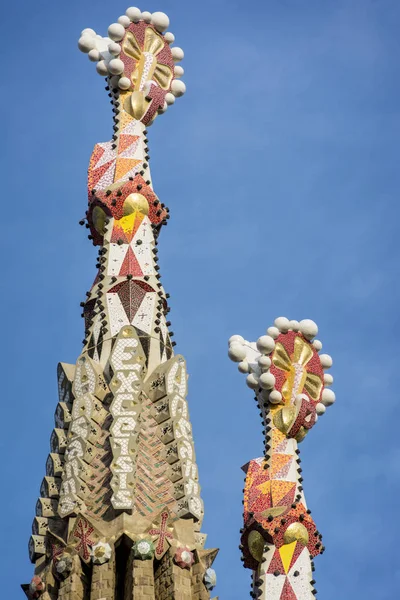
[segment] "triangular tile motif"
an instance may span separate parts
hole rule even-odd
[[[296,541],[286,544],[285,544],[278,549],[282,562],[283,567],[286,574],[289,572],[292,561],[293,555],[294,555],[297,543]]]
[[[288,572],[291,570],[298,559],[303,550],[306,550],[306,554],[307,553],[307,549],[304,545],[299,542],[297,542],[295,548],[291,561]]]
[[[279,600],[299,600],[294,592],[292,587],[290,584],[289,580],[286,578]]]
[[[272,574],[276,572],[280,572],[278,573],[283,574],[285,572],[280,553],[278,549],[275,549],[274,552],[273,556],[267,570],[267,573]]]
[[[289,471],[293,458],[293,456],[288,454],[275,454],[272,456],[271,473],[271,479],[284,479],[287,475]]]
[[[129,274],[135,277],[142,277],[143,275],[142,271],[138,262],[130,246],[128,246],[127,252],[119,272],[119,276],[125,276]]]
[[[130,323],[134,318],[147,291],[152,290],[152,288],[143,282],[132,280],[128,280],[119,283],[109,290],[107,294],[117,294],[125,311],[127,317]]]
[[[141,162],[140,160],[128,158],[118,158],[117,160],[115,172],[115,182],[118,182],[124,178],[127,174],[130,171],[137,165]]]
[[[121,153],[125,151],[127,149],[139,139],[139,136],[135,135],[131,135],[121,134],[119,140],[118,152]]]
[[[294,499],[296,488],[296,483],[279,480],[271,480],[272,506],[278,506],[283,505],[283,500],[289,497]]]

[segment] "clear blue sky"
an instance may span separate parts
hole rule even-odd
[[[216,566],[219,581],[215,592],[224,600],[248,598],[250,573],[242,568],[238,550],[243,480],[240,466],[263,452],[261,428],[251,393],[227,356],[227,338],[235,332],[256,340],[278,315],[316,320],[325,351],[333,355],[337,404],[321,419],[302,446],[305,494],[328,551],[316,560],[316,584],[321,600],[390,600],[398,595],[400,572],[398,565],[400,446],[398,430],[399,294],[399,159],[400,3],[396,0],[232,0],[150,0],[141,10],[168,12],[177,44],[183,47],[187,95],[160,118],[150,132],[151,165],[156,193],[171,208],[171,219],[160,240],[160,259],[164,285],[171,294],[171,317],[179,351],[185,355],[191,376],[189,401],[206,510],[204,530],[209,533],[209,546],[221,547]],[[2,25],[3,205],[2,244],[2,356],[1,513],[2,598],[23,598],[18,586],[33,576],[26,548],[46,460],[57,400],[56,367],[58,360],[74,363],[80,352],[83,329],[79,305],[95,274],[95,252],[78,222],[85,212],[86,169],[93,145],[111,138],[112,118],[102,79],[76,45],[81,29],[91,27],[102,33],[128,8],[124,0],[70,0],[66,2],[20,0],[7,5]]]

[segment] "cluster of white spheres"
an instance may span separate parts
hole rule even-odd
[[[318,334],[318,328],[315,322],[309,319],[299,321],[291,320],[285,317],[278,317],[272,326],[267,329],[267,334],[260,337],[255,344],[260,356],[252,358],[252,365],[249,361],[246,347],[252,348],[253,346],[244,340],[242,336],[236,334],[229,339],[229,347],[228,354],[231,360],[238,363],[238,370],[242,373],[247,374],[246,383],[253,390],[261,390],[261,396],[273,404],[282,404],[282,394],[275,387],[275,376],[269,371],[272,363],[270,356],[275,348],[276,340],[280,335],[291,331],[300,332],[312,345],[318,353],[322,348],[322,343],[314,337]],[[317,416],[325,413],[327,407],[331,406],[336,400],[334,392],[328,388],[333,384],[333,377],[328,373],[324,373],[324,388],[320,400],[316,406]],[[326,354],[319,355],[321,365],[325,371],[332,366],[332,358]]]
[[[96,70],[102,76],[111,76],[118,79],[113,83],[122,90],[129,90],[132,84],[129,78],[124,75],[124,63],[119,57],[122,49],[119,43],[124,38],[126,29],[132,23],[144,22],[150,24],[159,32],[164,34],[164,40],[171,45],[175,40],[175,36],[170,32],[166,32],[170,22],[168,16],[162,12],[142,12],[138,7],[129,7],[124,15],[120,16],[116,23],[111,24],[108,29],[108,38],[101,38],[93,29],[87,28],[82,31],[78,44],[81,51],[88,54],[90,60],[97,63]],[[182,96],[186,91],[186,85],[178,79],[183,75],[184,71],[182,67],[175,64],[174,73],[175,78],[171,85],[171,91],[166,94],[164,105],[157,112],[164,113],[170,105],[174,104],[176,98]],[[178,47],[172,47],[171,52],[174,62],[177,63],[184,58],[184,51]]]

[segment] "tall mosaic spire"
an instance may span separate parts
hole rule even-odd
[[[59,401],[55,414],[55,423],[28,550],[36,569],[31,583],[22,586],[28,598],[48,600],[127,600],[208,599],[215,584],[215,573],[211,567],[218,550],[205,548],[206,535],[201,532],[203,509],[187,401],[187,375],[184,357],[174,353],[167,295],[161,283],[157,255],[157,238],[170,213],[154,192],[150,173],[147,127],[186,91],[181,79],[183,51],[173,44],[175,36],[167,31],[170,19],[163,13],[142,12],[137,8],[131,8],[108,28],[108,37],[99,36],[92,28],[83,30],[78,47],[95,63],[99,75],[104,76],[114,115],[112,140],[96,144],[90,160],[88,175],[88,209],[83,223],[90,229],[89,237],[98,248],[97,275],[82,304],[85,327],[84,347],[75,365],[58,364]]]
[[[246,474],[244,493],[244,521],[240,545],[244,566],[252,570],[252,597],[261,600],[314,600],[316,591],[313,575],[314,568],[313,559],[324,551],[321,535],[306,504],[298,446],[304,439],[317,420],[335,400],[335,395],[330,388],[334,378],[325,371],[333,365],[330,355],[318,353],[322,350],[322,343],[314,338],[319,330],[313,321],[306,319],[299,322],[280,316],[257,342],[249,342],[239,335],[232,336],[229,341],[229,356],[238,366],[239,372],[247,374],[246,383],[255,393],[255,400],[259,408],[263,426],[265,451],[264,456],[252,460],[242,468]]]

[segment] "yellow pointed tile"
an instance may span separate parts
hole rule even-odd
[[[280,555],[283,566],[286,574],[288,573],[297,542],[295,540],[294,542],[287,544],[283,545],[279,550]]]

